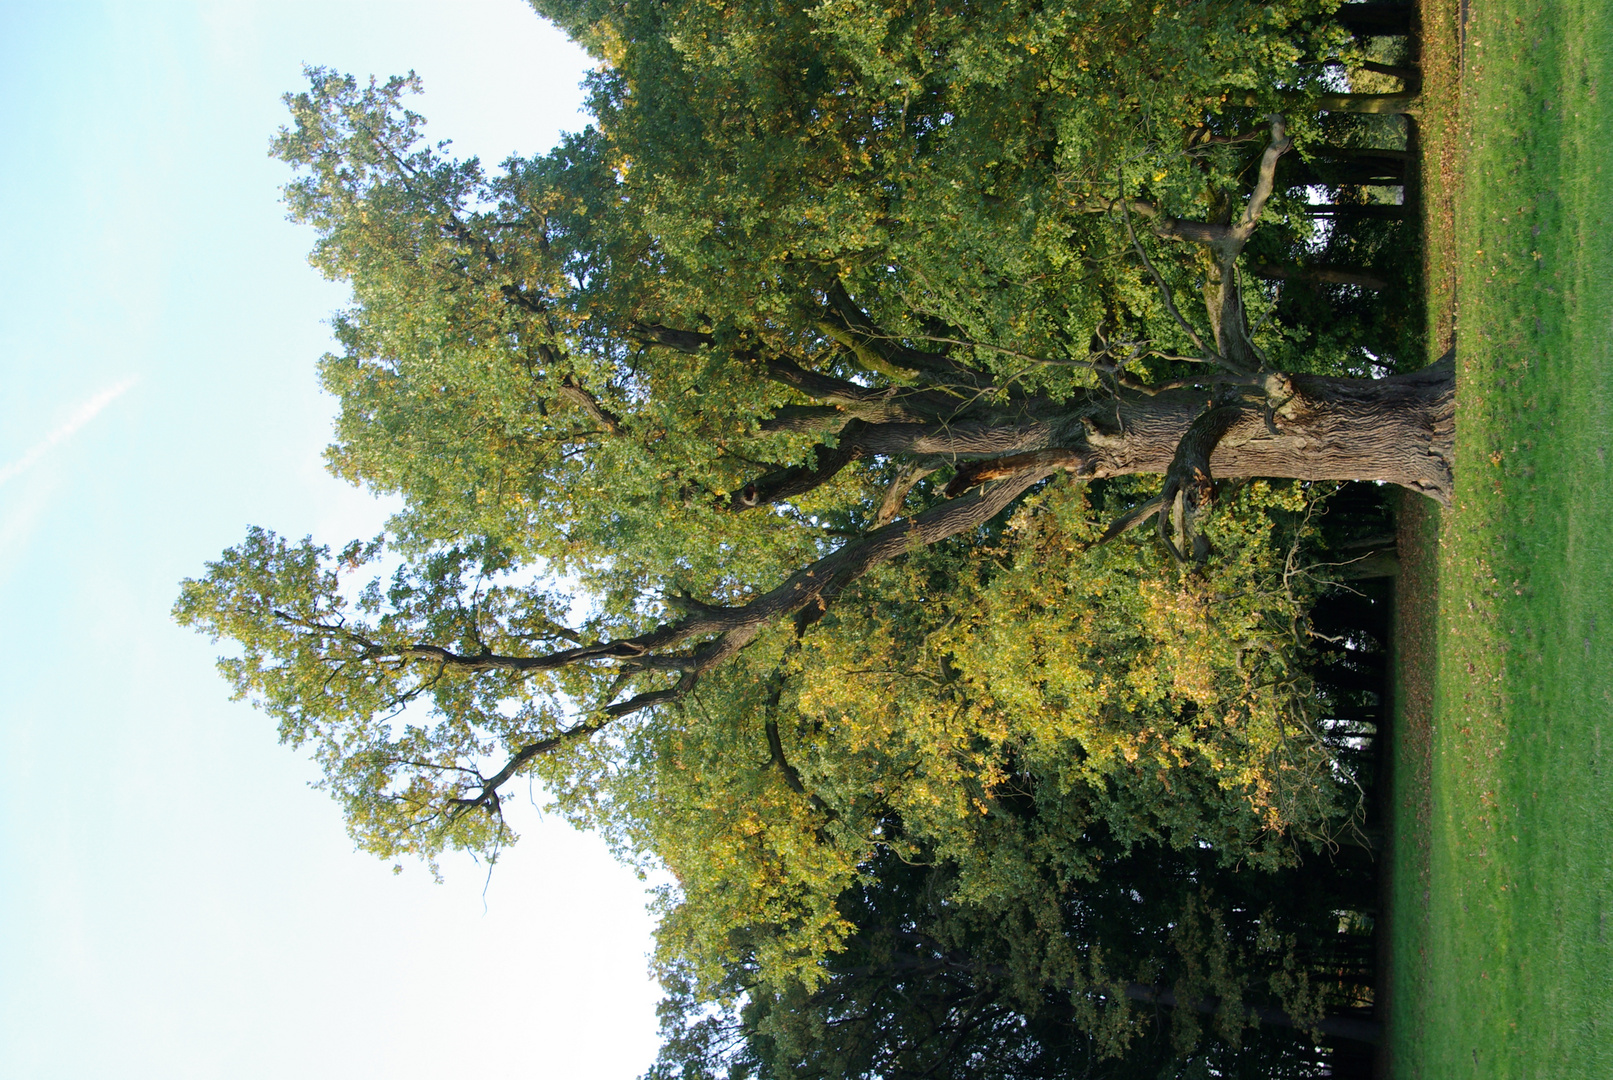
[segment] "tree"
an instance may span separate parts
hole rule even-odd
[[[591,84],[597,126],[494,174],[422,141],[413,76],[370,85],[316,69],[274,151],[298,170],[287,204],[318,236],[314,264],[354,290],[320,374],[342,405],[330,468],[405,503],[384,537],[331,551],[257,530],[182,589],[177,618],[240,647],[220,663],[234,688],[276,716],[284,742],[312,747],[360,845],[386,858],[464,848],[492,856],[511,839],[500,801],[521,776],[543,777],[573,816],[680,872],[662,939],[714,979],[734,933],[766,923],[763,966],[810,986],[851,929],[836,901],[872,853],[916,842],[954,862],[974,895],[1013,892],[1013,866],[1054,858],[1069,882],[1091,870],[1077,846],[1007,858],[1027,837],[996,809],[1017,784],[1083,789],[1088,810],[1124,842],[1210,843],[1220,859],[1275,865],[1346,811],[1304,674],[1305,557],[1323,481],[1379,480],[1443,499],[1450,493],[1451,366],[1371,378],[1391,357],[1296,328],[1239,266],[1261,230],[1305,251],[1308,219],[1277,173],[1328,100],[1327,61],[1351,49],[1320,3],[875,5],[839,0],[812,7],[640,3],[539,5],[603,60]],[[1152,521],[1161,543],[1118,547],[1115,538]],[[880,831],[895,808],[910,842]],[[391,564],[390,585],[354,575]],[[555,581],[590,599],[581,612]]]
[[[1234,873],[1205,848],[1179,851],[1153,844],[1128,849],[1099,832],[1086,841],[1110,857],[1100,875],[1060,903],[1052,927],[1030,910],[1040,898],[1030,890],[1019,898],[1026,908],[987,908],[958,901],[954,866],[909,864],[887,852],[872,860],[865,876],[840,898],[854,928],[842,951],[826,959],[827,978],[818,986],[772,985],[741,949],[726,973],[726,1010],[675,973],[661,1011],[665,1041],[653,1078],[738,1077],[951,1077],[1194,1076],[1304,1077],[1342,1074],[1317,1045],[1318,1039],[1347,1039],[1368,1052],[1376,1026],[1349,1011],[1371,988],[1370,941],[1353,909],[1370,908],[1375,884],[1366,858],[1325,862],[1270,874]],[[1072,947],[1081,959],[1063,978],[1049,979],[1041,970],[1049,955]]]

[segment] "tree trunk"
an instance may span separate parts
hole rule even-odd
[[[1314,218],[1329,218],[1338,219],[1351,218],[1359,220],[1387,220],[1396,221],[1409,219],[1409,207],[1403,204],[1360,204],[1338,203],[1336,204],[1317,204],[1305,207],[1307,215]]]
[[[1249,272],[1258,277],[1269,280],[1296,281],[1306,283],[1352,285],[1370,291],[1383,291],[1389,287],[1388,281],[1374,274],[1365,271],[1329,266],[1283,266],[1261,263],[1257,263],[1248,267]]]
[[[1413,4],[1375,2],[1371,3],[1350,3],[1340,6],[1333,16],[1335,21],[1358,36],[1397,36],[1408,35],[1412,32]]]
[[[1315,108],[1325,111],[1356,114],[1411,114],[1417,111],[1421,95],[1415,92],[1404,91],[1393,93],[1341,93],[1320,95],[1314,99]]]
[[[960,467],[960,479],[969,484],[1004,477],[1036,463],[1094,478],[1141,473],[1168,474],[1196,422],[1214,412],[1221,415],[1206,461],[1211,476],[1222,479],[1263,477],[1307,480],[1374,481],[1395,484],[1450,504],[1454,426],[1454,366],[1444,361],[1420,372],[1374,380],[1291,374],[1266,377],[1263,397],[1226,401],[1201,390],[1168,390],[1152,395],[1125,392],[1108,402],[1089,402],[1050,431],[1044,448]],[[1021,428],[1018,444],[1037,441]]]
[[[1318,154],[1309,162],[1293,160],[1283,168],[1281,178],[1282,186],[1288,190],[1297,187],[1357,185],[1399,186],[1405,183],[1405,161],[1388,155],[1363,155],[1340,160],[1329,160]]]

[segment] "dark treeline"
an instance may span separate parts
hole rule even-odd
[[[1035,905],[1046,892],[1025,888],[1021,905],[976,905],[959,896],[952,866],[900,858],[889,848],[864,868],[866,881],[842,896],[841,911],[855,927],[845,949],[826,960],[826,981],[815,990],[769,991],[745,964],[731,968],[728,989],[738,1007],[726,1013],[674,992],[662,1007],[667,1044],[653,1077],[944,1078],[979,1080],[1210,1076],[1271,1080],[1311,1077],[1370,1077],[1381,1030],[1374,1008],[1377,970],[1384,767],[1392,577],[1352,577],[1326,589],[1310,613],[1309,630],[1318,642],[1309,673],[1319,705],[1318,734],[1335,756],[1339,781],[1358,787],[1358,813],[1331,843],[1301,852],[1293,864],[1274,870],[1228,864],[1209,843],[1182,848],[1156,840],[1129,844],[1095,825],[1080,840],[1100,870],[1074,887],[1059,888],[1056,911]],[[1393,568],[1383,553],[1392,543],[1392,509],[1381,488],[1353,484],[1332,497],[1338,526],[1324,530],[1323,558],[1374,575]],[[1045,805],[1029,795],[998,799],[999,809],[1023,818],[1082,816],[1068,805]],[[1069,970],[1069,953],[1079,954],[1080,985],[1036,981],[1037,971]],[[891,820],[886,833],[899,837],[901,822]]]

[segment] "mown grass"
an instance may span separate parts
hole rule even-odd
[[[1454,203],[1455,334],[1459,350],[1456,505],[1441,529],[1426,832],[1419,838],[1415,821],[1397,819],[1391,902],[1390,1050],[1396,1077],[1613,1077],[1613,775],[1604,742],[1613,745],[1613,463],[1613,86],[1613,7],[1600,0],[1474,0],[1468,9],[1461,83],[1460,183]],[[1404,662],[1400,674],[1402,712],[1416,683]],[[1401,775],[1394,796],[1415,803],[1414,778]]]
[[[1427,1076],[1422,1057],[1430,972],[1430,882],[1432,733],[1437,655],[1438,568],[1442,515],[1437,504],[1423,497],[1402,493],[1397,514],[1401,571],[1396,583],[1392,659],[1392,717],[1386,815],[1389,825],[1383,898],[1387,914],[1387,940],[1381,943],[1380,1014],[1388,1022],[1384,1061],[1389,1077]],[[1458,5],[1447,0],[1421,0],[1417,63],[1424,77],[1412,144],[1421,165],[1406,198],[1419,204],[1427,323],[1425,364],[1440,358],[1454,343],[1456,286],[1455,195],[1460,186],[1463,143],[1460,118],[1461,37]]]
[[[1424,1076],[1420,1057],[1428,996],[1431,813],[1429,799],[1432,744],[1431,740],[1436,659],[1437,571],[1440,516],[1438,507],[1425,497],[1404,494],[1397,516],[1401,571],[1396,583],[1392,677],[1393,729],[1389,741],[1387,878],[1383,898],[1388,914],[1388,941],[1380,944],[1380,957],[1385,966],[1378,985],[1385,998],[1378,1014],[1386,1018],[1388,1075],[1395,1078]]]

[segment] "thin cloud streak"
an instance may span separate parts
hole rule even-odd
[[[78,408],[57,428],[13,462],[0,467],[0,486],[28,470],[56,446],[70,438],[110,404],[139,381],[137,376],[131,376],[97,394]]]

